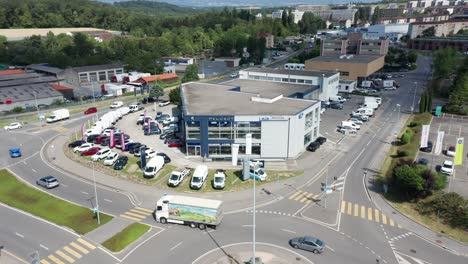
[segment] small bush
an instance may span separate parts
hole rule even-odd
[[[404,150],[398,150],[397,152],[397,156],[401,158],[402,157],[407,157],[409,155],[408,151]]]
[[[459,227],[465,230],[468,230],[468,200],[466,200],[461,196],[456,193],[453,192],[449,193],[440,194],[429,200],[424,202],[418,203],[417,210],[422,214],[431,215],[435,216],[440,219],[444,222],[449,224],[454,227]]]
[[[419,121],[413,121],[407,126],[410,127],[414,127],[422,125],[421,124],[421,122]]]
[[[11,112],[16,113],[22,113],[24,110],[25,109],[19,106],[16,107],[11,110]]]
[[[414,133],[411,129],[407,129],[405,133],[402,135],[400,140],[402,144],[403,145],[404,145],[410,142],[411,139],[414,134]]]

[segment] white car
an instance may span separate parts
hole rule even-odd
[[[110,128],[106,129],[102,132],[103,137],[104,136],[108,136],[109,137],[111,133],[111,130],[113,129],[108,129]],[[121,130],[117,128],[114,128],[114,134],[121,133]]]
[[[446,174],[451,175],[453,174],[453,162],[451,161],[446,160],[446,162],[445,160],[441,167],[441,172]]]
[[[397,90],[396,87],[385,87],[384,90]]]
[[[170,101],[166,100],[165,101],[161,101],[159,104],[159,107],[163,107],[169,105],[170,103]]]
[[[113,152],[111,152],[106,158],[103,163],[103,164],[107,166],[111,166],[116,162],[119,157],[119,155],[117,153]]]
[[[350,121],[356,124],[361,125],[363,124],[363,121],[357,118],[351,118],[347,120]]]
[[[123,102],[121,101],[115,101],[117,102],[113,102],[110,106],[111,109],[118,108],[122,106],[123,106]]]
[[[91,148],[95,146],[95,144],[93,143],[85,143],[80,146],[75,147],[73,150],[76,154],[76,152],[81,152],[86,151]]]
[[[446,151],[446,155],[452,157],[454,157],[456,153],[456,147],[454,146],[449,146],[447,150]]]
[[[111,152],[112,151],[108,148],[105,148],[98,151],[98,152],[91,157],[92,161],[94,161],[96,162],[107,157]]]
[[[20,123],[16,122],[12,123],[8,124],[10,125],[4,126],[4,129],[5,131],[17,129],[21,128],[23,126]]]
[[[229,76],[232,78],[236,78],[240,75],[236,72],[233,73]]]
[[[152,150],[147,150],[145,151],[145,155],[146,159],[149,159],[154,157],[157,156],[157,152],[156,151],[151,149]]]

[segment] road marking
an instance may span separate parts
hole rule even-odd
[[[280,229],[282,230],[286,232],[287,232],[291,233],[296,234],[296,233],[297,232],[286,229]]]
[[[335,252],[335,250],[334,249],[327,245],[324,246],[333,252]]]
[[[359,214],[359,207],[356,203],[354,206],[354,216],[358,216]]]
[[[36,173],[38,172],[34,169],[31,170]]]
[[[78,238],[77,241],[89,248],[89,249],[94,250],[96,247],[90,243],[80,238]]]
[[[348,206],[347,213],[348,215],[352,215],[352,203],[350,202],[348,202]]]
[[[112,203],[112,200],[106,199],[104,199],[104,201]]]
[[[64,247],[63,248],[63,249],[73,256],[78,259],[82,257],[82,255],[77,252],[76,251],[72,249],[67,246],[66,246]]]
[[[22,238],[24,238],[24,235],[20,234],[16,232],[15,233],[16,235]]]
[[[84,195],[89,195],[89,193],[82,191],[81,193],[86,194]]]
[[[373,217],[372,216],[372,208],[368,208],[368,215],[367,213],[368,217],[368,220],[371,221],[372,221]]]
[[[344,214],[345,212],[346,202],[344,201],[342,201],[341,206],[341,213]]]
[[[51,264],[51,263],[44,259],[42,259],[40,263],[43,264]]]
[[[171,248],[170,249],[171,252],[173,250],[182,244],[184,242],[181,242],[177,244]]]
[[[45,245],[40,244],[40,247],[46,250],[48,250],[50,249],[44,246]]]
[[[130,216],[139,218],[143,219],[147,217],[148,216],[138,214],[131,212],[126,212],[125,215],[129,215]]]
[[[242,225],[242,227],[253,227],[253,225]]]
[[[71,242],[70,245],[84,254],[88,254],[89,252],[88,250],[82,247],[74,242]]]
[[[375,222],[379,223],[380,221],[380,219],[379,210],[377,209],[374,210],[375,214]]]
[[[58,264],[66,264],[63,262],[59,259],[53,255],[50,255],[47,257],[55,263]]]
[[[366,210],[365,211],[366,207],[365,206],[361,206],[361,218],[365,218],[365,214]]]
[[[62,251],[58,250],[55,253],[64,259],[71,263],[74,263],[75,261],[75,260],[64,253]]]
[[[152,210],[144,208],[139,207],[135,207],[135,209],[142,211],[148,212],[149,213],[153,213],[154,210]]]
[[[394,226],[395,223],[394,223],[393,219],[390,219],[390,226]]]
[[[120,217],[126,218],[131,220],[134,221],[141,221],[141,219],[132,217],[130,216],[124,215],[126,214],[121,214]]]
[[[293,200],[298,201],[300,199],[302,198],[300,197],[304,197],[303,196],[306,192],[301,191],[301,192],[302,193]]]
[[[385,226],[387,223],[387,219],[386,215],[382,213],[382,222]]]
[[[289,199],[293,199],[303,191],[298,191],[294,193],[294,194],[289,197]]]

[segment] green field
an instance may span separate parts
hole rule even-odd
[[[27,185],[19,180],[7,170],[0,170],[0,201],[8,205],[22,210],[45,219],[58,225],[67,227],[75,231],[80,234],[85,234],[93,230],[98,227],[97,220],[93,218],[93,213],[91,209],[73,204],[69,202],[56,198],[46,193],[35,189]],[[100,213],[101,226],[110,221],[112,217],[106,214]]]
[[[115,252],[119,252],[126,248],[129,245],[145,234],[150,228],[150,226],[144,224],[138,223],[133,223],[125,228],[121,231],[101,244],[109,250]]]

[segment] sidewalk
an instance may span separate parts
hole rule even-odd
[[[5,250],[1,250],[0,253],[0,263],[3,264],[25,264],[30,263],[26,261],[22,259],[21,259],[17,256]]]

